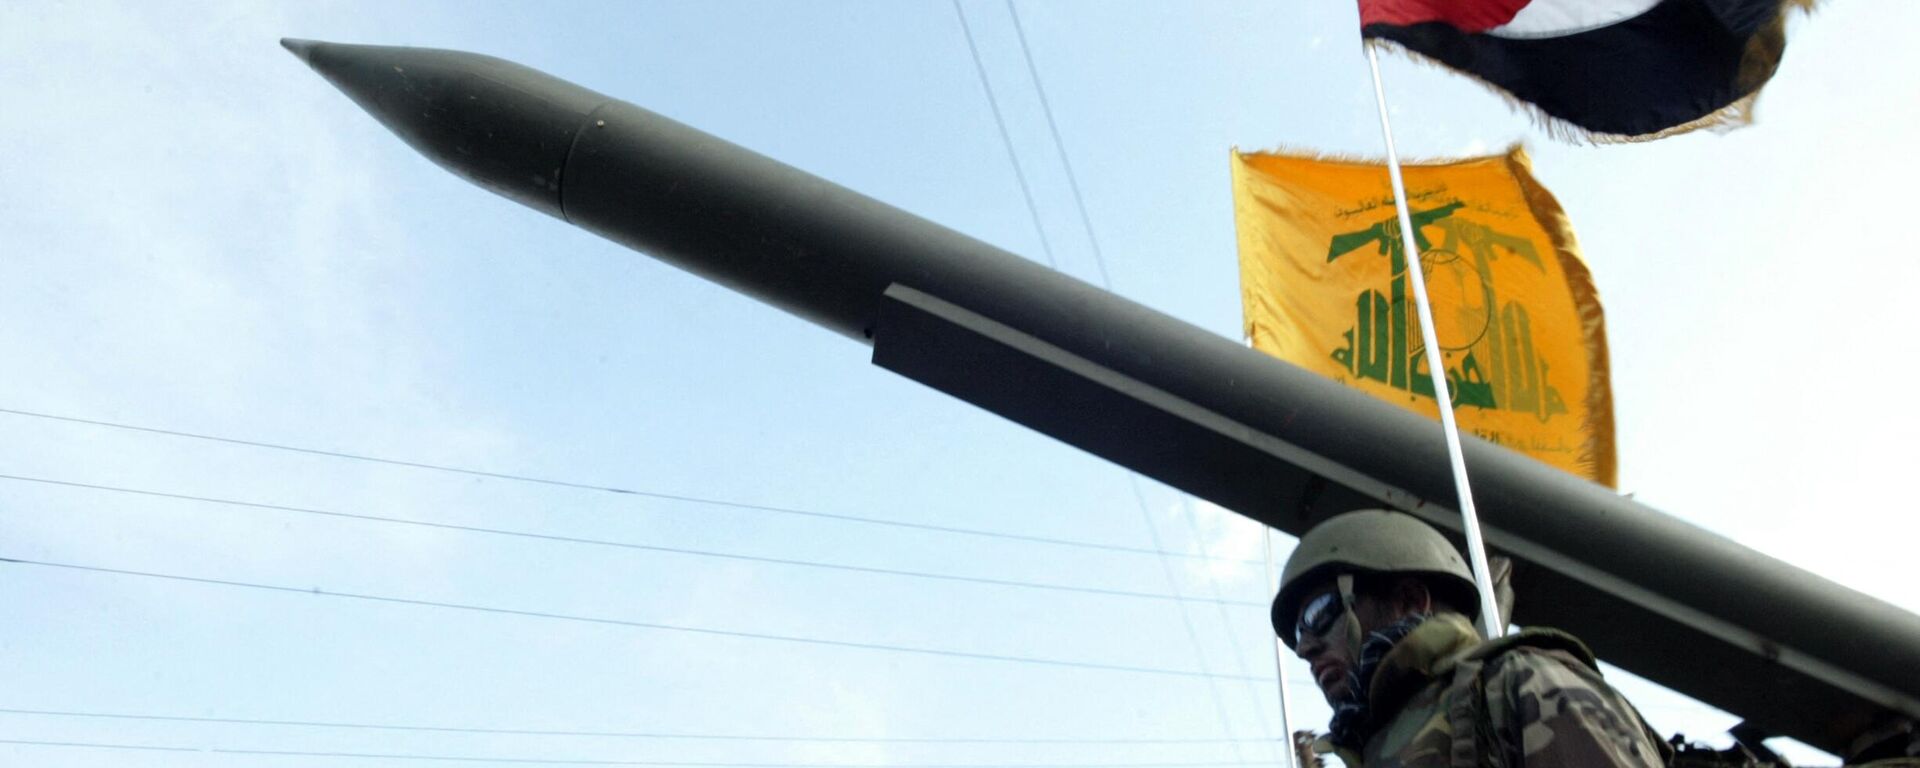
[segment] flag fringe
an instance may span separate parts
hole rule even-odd
[[[1521,146],[1516,145],[1506,156],[1509,167],[1534,218],[1543,228],[1553,246],[1579,317],[1587,355],[1589,384],[1583,429],[1588,438],[1582,445],[1576,461],[1585,469],[1587,477],[1610,488],[1618,488],[1618,450],[1616,440],[1615,404],[1612,396],[1610,352],[1605,326],[1604,309],[1600,301],[1597,285],[1585,260],[1569,218],[1555,196],[1534,176],[1531,159]]]
[[[1793,10],[1809,15],[1817,10],[1821,0],[1779,0],[1779,11],[1771,22],[1754,35],[1743,58],[1737,81],[1745,96],[1709,114],[1689,122],[1646,134],[1619,134],[1590,130],[1548,113],[1536,105],[1519,98],[1500,86],[1466,71],[1455,68],[1393,42],[1376,38],[1365,38],[1364,45],[1400,54],[1417,63],[1441,68],[1473,80],[1502,98],[1511,109],[1526,115],[1533,124],[1554,140],[1571,144],[1604,145],[1643,143],[1701,130],[1724,133],[1753,123],[1760,87],[1775,73],[1784,51],[1786,22]]]
[[[1333,375],[1310,362],[1328,359],[1323,353],[1295,354],[1314,344],[1294,339],[1294,330],[1315,324],[1308,310],[1281,302],[1281,285],[1308,297],[1309,287],[1284,281],[1279,275],[1306,268],[1311,276],[1325,268],[1320,246],[1305,246],[1273,233],[1274,227],[1291,228],[1294,220],[1324,206],[1331,217],[1344,217],[1341,204],[1352,204],[1351,194],[1383,202],[1367,221],[1392,222],[1392,198],[1382,198],[1381,179],[1337,182],[1344,191],[1330,196],[1309,183],[1306,190],[1291,190],[1295,175],[1325,175],[1328,169],[1315,169],[1304,162],[1353,166],[1337,173],[1358,180],[1354,167],[1379,171],[1380,159],[1282,147],[1272,152],[1230,152],[1239,272],[1242,333],[1257,349],[1353,385],[1358,381]],[[1552,464],[1610,488],[1619,488],[1619,453],[1613,432],[1615,425],[1605,316],[1594,277],[1585,262],[1567,212],[1532,172],[1532,159],[1519,143],[1502,153],[1437,162],[1409,161],[1407,169],[1466,168],[1468,172],[1495,171],[1515,184],[1524,216],[1538,226],[1546,243],[1528,233],[1525,237],[1543,259],[1559,266],[1578,326],[1588,388],[1579,401],[1587,408],[1579,423],[1587,434],[1568,437],[1571,463]]]

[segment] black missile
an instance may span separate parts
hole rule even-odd
[[[1450,532],[1459,530],[1443,437],[1432,422],[1133,302],[664,117],[511,62],[464,52],[285,40],[283,44],[427,158],[478,185],[874,346],[874,363],[1294,535],[1331,514],[1367,505],[1403,508]],[[1516,621],[1571,629],[1615,664],[1748,719],[1754,727],[1838,752],[1888,718],[1920,719],[1920,618],[1517,454],[1468,437],[1466,448],[1487,542],[1518,562]]]

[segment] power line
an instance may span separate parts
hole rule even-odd
[[[630,766],[647,766],[685,768],[1200,768],[1228,764],[1207,762],[1098,764],[1092,763],[1045,764],[1041,763],[1017,764],[996,763],[978,764],[870,763],[795,763],[660,761],[534,758],[439,755],[423,754],[342,752],[189,747],[90,742],[0,739],[0,744],[27,746],[100,749],[108,750],[231,755],[432,761],[507,764]]]
[[[1219,615],[1233,660],[1242,676],[1251,677],[1234,625],[1224,607],[1220,607]],[[1190,496],[1182,496],[1182,506],[1189,533],[1197,548],[1204,552],[1206,548],[1198,523],[1195,507]],[[1274,750],[1273,756],[1275,765],[1284,765],[1282,755],[1277,752],[1278,745],[1270,724],[1264,717],[1258,717],[1265,740]],[[1245,685],[1250,702],[1254,707],[1257,714],[1260,710],[1260,696],[1250,679]],[[1221,595],[1218,582],[1210,571],[1205,581],[1216,601]],[[1267,622],[1262,622],[1260,626],[1265,627]],[[1263,525],[1262,534],[1266,530]]]
[[[1111,291],[1111,279],[1059,130],[1013,0],[1006,0],[1005,4],[1011,17],[1026,67],[1038,95],[1050,134],[1065,171],[1103,286]],[[1208,682],[1209,692],[1223,731],[1230,741],[1237,762],[1246,763],[1216,680],[1210,676]],[[1165,552],[1137,479],[1129,473],[1128,480],[1156,553]],[[1175,606],[1203,673],[1208,671],[1206,657],[1193,622],[1181,597],[1181,604]],[[1178,599],[1178,586],[1168,559],[1163,553],[1157,558],[1170,589]],[[986,85],[986,74],[969,29],[967,42],[983,84]],[[996,103],[994,115],[1010,157],[1014,156],[1011,142]],[[1242,672],[1240,678],[1250,681],[1257,679],[1246,674],[1244,660],[1239,657],[1237,641],[1232,647]],[[1027,201],[1037,229],[1041,220],[1029,193]],[[952,0],[964,30],[967,23],[958,0]],[[1028,190],[1017,159],[1013,165],[1017,175],[1021,175],[1022,191]],[[987,90],[990,103],[994,102],[993,90],[988,85]],[[1214,600],[1220,600],[1218,587],[1214,584]]]
[[[6,563],[181,582],[434,608],[695,634],[854,649],[1119,672],[1125,672],[1179,677],[1239,679],[1229,675],[1164,668],[997,654],[732,630],[574,615],[359,593],[328,591],[315,587],[305,588],[247,582],[16,558],[0,557],[0,563]]]
[[[1027,179],[1018,158],[966,16],[959,0],[952,0],[952,4],[961,26],[977,75],[986,94],[993,117],[1004,147],[1014,172],[1049,267],[1058,269],[1058,267]]]
[[[1158,552],[1148,549],[1080,540],[1030,535],[816,511],[595,484],[336,451],[77,417],[6,408],[0,408],[2,414],[258,448],[515,482],[722,507],[733,509],[954,534],[1096,550],[1211,560],[1205,555],[1177,552]],[[1239,560],[1238,564],[1259,565],[1256,560]]]
[[[1264,607],[1264,603],[1223,599],[1217,594],[1211,599],[1093,587],[915,571],[740,554],[549,534],[255,502],[17,475],[0,474],[0,479],[150,497],[390,524],[584,545],[850,572],[1090,594],[1139,599],[1206,602],[1252,607]]]
[[[1027,745],[1199,745],[1226,743],[1226,739],[1210,738],[1003,738],[939,737],[834,737],[812,736],[575,730],[440,726],[329,721],[258,719],[10,708],[0,708],[0,714],[122,720],[390,731],[532,736],[754,742],[840,743],[873,744],[994,744]]]
[[[1223,732],[1231,742],[1232,750],[1238,763],[1245,764],[1246,760],[1232,726],[1217,680],[1210,677],[1207,682],[1208,690]],[[1155,549],[1161,549],[1159,536],[1137,478],[1129,472],[1127,478],[1145,526]],[[1202,673],[1210,672],[1205,655],[1192,619],[1184,604],[1175,606]],[[1169,561],[1165,558],[1158,558],[1159,563],[1169,589],[1178,594],[1178,586]]]
[[[1111,290],[1112,282],[1096,230],[1093,225],[1067,149],[1033,56],[1015,0],[1004,0],[1013,25],[1025,65],[1036,92],[1052,140],[1066,176],[1079,219],[1082,224],[1103,287]],[[1226,614],[1222,610],[1223,625],[1229,627],[1228,638],[1234,659],[1243,676],[1251,680],[1238,642],[1232,632]],[[1198,532],[1191,505],[1187,504],[1187,518],[1190,527],[1198,542]],[[1183,606],[1180,610],[1190,638],[1194,636],[1194,630]],[[1220,595],[1217,583],[1211,577],[1207,581],[1217,602]],[[1133,489],[1145,515],[1145,504],[1136,480]],[[1268,724],[1262,717],[1261,724],[1270,742],[1274,741]],[[1249,695],[1257,702],[1258,697],[1248,682]],[[1214,690],[1216,706],[1221,707],[1219,692]],[[1147,522],[1150,532],[1154,530],[1149,516]],[[1156,550],[1161,550],[1155,532]],[[1199,647],[1195,636],[1196,654]],[[1167,567],[1163,557],[1161,566]]]
[[[1065,146],[1025,35],[1023,26],[1013,0],[1006,0],[1008,11],[1012,18],[1018,41],[1031,78],[1033,82],[1052,138],[1066,174],[1072,196],[1074,200],[1104,287],[1111,290],[1111,281],[1100,246]]]

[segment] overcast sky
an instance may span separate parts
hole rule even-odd
[[[986,660],[509,615],[31,565],[0,565],[0,740],[224,750],[555,760],[988,765],[1271,763],[1278,721],[1259,527],[869,365],[867,348],[472,187],[417,156],[276,44],[280,36],[467,49],[518,61],[651,109],[1039,261],[1044,254],[949,1],[851,3],[2,3],[0,17],[0,362],[0,552],[0,557],[690,628],[1225,675],[1227,679]],[[1753,128],[1602,149],[1556,144],[1468,80],[1390,57],[1385,70],[1403,153],[1427,158],[1486,152],[1523,140],[1573,220],[1608,308],[1623,490],[1692,522],[1908,610],[1920,609],[1909,497],[1920,345],[1902,308],[1920,275],[1909,244],[1920,60],[1904,34],[1920,26],[1920,6],[1904,0],[1846,0],[1800,21]],[[1240,322],[1227,160],[1233,146],[1377,155],[1382,147],[1350,2],[1025,2],[1018,9],[1117,292],[1236,339]],[[1098,274],[1004,2],[963,2],[1059,268],[1089,281]],[[1226,562],[991,537],[514,481],[63,421],[49,415],[783,509],[1210,555]],[[419,760],[6,744],[0,763],[39,766],[334,766]],[[23,710],[498,729],[806,737],[799,741],[464,733],[102,719]],[[424,527],[315,513],[335,512],[743,556],[1127,592],[1123,595],[944,580]],[[1708,738],[1735,718],[1626,680],[1657,727]],[[1296,727],[1324,727],[1326,709],[1292,660]],[[130,490],[240,501],[283,509],[141,495]]]

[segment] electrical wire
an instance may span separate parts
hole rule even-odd
[[[1225,743],[1226,739],[1212,738],[999,738],[973,737],[850,737],[576,730],[443,726],[307,720],[287,720],[75,711],[0,707],[0,714],[119,720],[390,731],[473,734],[701,741],[883,744],[993,744],[1026,745],[1201,745]]]
[[[1210,676],[1207,682],[1208,690],[1223,732],[1231,742],[1232,750],[1238,764],[1245,764],[1246,760],[1236,736],[1217,681]],[[1128,472],[1127,478],[1143,522],[1155,549],[1161,549],[1159,535],[1136,476]],[[1211,674],[1204,652],[1190,614],[1183,604],[1175,606],[1186,634],[1202,672]],[[1178,595],[1178,586],[1169,561],[1160,557],[1159,562],[1169,589]]]
[[[1224,606],[1218,606],[1219,618],[1229,645],[1230,654],[1241,676],[1248,679],[1245,686],[1250,704],[1259,712],[1261,700],[1256,688],[1233,622]],[[1192,497],[1182,495],[1182,506],[1189,533],[1196,546],[1204,552],[1205,546]],[[1269,722],[1263,717],[1258,717],[1264,739],[1271,747],[1277,743]],[[1209,572],[1205,581],[1214,599],[1218,600],[1222,597],[1217,579]],[[1268,622],[1264,621],[1258,623],[1263,636],[1269,635]],[[1283,760],[1276,746],[1272,756],[1276,765]],[[1266,530],[1263,524],[1262,531]]]
[[[1053,763],[1008,764],[1004,763],[969,764],[879,763],[786,763],[711,761],[571,759],[441,755],[398,753],[378,753],[189,747],[70,741],[0,739],[0,744],[25,746],[104,749],[109,750],[285,757],[307,757],[515,764],[625,766],[647,766],[683,768],[1200,768],[1229,764],[1204,762],[1166,763]]]
[[[682,548],[495,528],[219,498],[0,473],[0,480],[32,483],[210,504],[400,525],[573,544],[800,567],[996,586],[1069,592],[1138,599],[1204,602],[1221,602],[1217,593],[1214,600],[1145,592],[873,567]],[[1226,600],[1223,605],[1265,607],[1261,602]]]
[[[1045,89],[1036,67],[1014,0],[1006,0],[1007,9],[1012,18],[1015,31],[1030,77],[1033,83],[1055,147],[1065,171],[1070,190],[1091,249],[1101,280],[1102,287],[1112,290],[1111,279],[1093,226]]]
[[[1112,282],[1101,245],[1091,218],[1056,117],[1033,55],[1015,0],[1005,0],[1007,11],[1011,18],[1023,59],[1037,95],[1052,141],[1065,173],[1071,195],[1103,287],[1112,290]],[[1248,668],[1238,642],[1229,629],[1228,637],[1234,658],[1243,676],[1247,676]],[[1217,583],[1210,578],[1208,582],[1216,601],[1220,598]],[[1272,742],[1272,735],[1268,724],[1263,717],[1260,724]],[[1191,505],[1187,506],[1189,526],[1195,526]],[[1258,695],[1249,682],[1249,697],[1258,702]],[[1231,623],[1223,611],[1222,616],[1223,625],[1231,628]],[[1133,489],[1137,499],[1141,498],[1137,483]],[[1184,620],[1186,616],[1184,607],[1180,610]],[[1194,632],[1188,620],[1188,633]],[[1198,542],[1198,533],[1195,527],[1194,534]],[[1155,550],[1164,550],[1156,543]]]
[[[1014,1],[1004,0],[1012,21],[1024,62],[1039,99],[1050,135],[1062,164],[1103,287],[1112,290],[1111,278],[1066,148],[1036,64]],[[1209,690],[1224,733],[1232,742],[1236,760],[1244,765],[1246,759],[1240,748],[1218,684],[1210,678]],[[1131,488],[1156,552],[1165,551],[1136,478],[1129,474]],[[1207,671],[1206,658],[1195,627],[1183,603],[1177,607],[1184,628],[1202,670]],[[1170,590],[1178,597],[1178,588],[1170,564],[1164,555],[1159,560]],[[1248,674],[1236,640],[1232,646],[1243,679],[1250,681],[1257,679]],[[969,31],[969,45],[984,83],[985,75]],[[1221,599],[1217,585],[1210,580],[1216,603]],[[953,0],[956,12],[960,11],[959,0]],[[1011,156],[1012,149],[1010,141],[1007,147]],[[1037,212],[1033,215],[1037,224],[1039,220]],[[1003,124],[1002,137],[1007,135]],[[999,119],[997,106],[994,115]]]
[[[277,592],[339,598],[372,602],[624,627],[820,646],[1094,670],[1204,679],[1209,678],[1238,679],[1230,675],[1165,668],[985,653],[712,628],[575,615],[360,593],[329,591],[314,587],[296,587],[17,558],[0,557],[0,562],[41,567]]]
[[[290,720],[98,712],[0,707],[0,714],[119,720],[388,731],[502,735],[705,741],[882,744],[993,744],[1026,745],[1201,745],[1225,743],[1225,739],[1213,738],[999,738],[977,737],[840,737],[816,736],[576,730],[446,726],[305,720]]]
[[[1198,559],[1210,559],[1203,555],[1178,552],[1162,552],[1130,546],[913,522],[800,509],[586,483],[527,475],[491,471],[260,441],[0,407],[1,414],[272,450],[507,481],[722,507],[732,509],[839,521],[1086,549]],[[1250,566],[1260,565],[1256,560],[1233,561]]]
[[[437,465],[117,424],[0,408],[0,412],[491,478],[768,512],[1054,544],[1151,553],[1161,558],[1164,569],[1166,556],[1195,557],[1189,553],[1168,552],[1157,545],[1150,551],[1070,540],[928,525],[685,496]],[[645,623],[306,589],[6,558],[0,562],[67,568],[104,573],[554,619],[793,642],[812,643],[886,651],[938,654],[959,657],[1115,670],[1218,678],[1230,676],[1203,673],[848,642]],[[920,573],[679,549],[364,515],[43,479],[0,475],[1,478],[156,497],[482,533],[811,567],[832,568],[922,578],[942,579],[1134,597],[1188,600],[1175,596]],[[912,742],[912,743],[1235,743],[1248,740],[1131,740],[825,739],[826,738],[693,735],[692,734],[637,734],[612,732],[515,731],[513,729],[442,728],[429,726],[380,726],[380,725],[0,709],[1,713],[132,719],[547,735],[619,735],[629,737],[794,741]],[[0,740],[2,744],[257,755],[569,765],[727,766],[732,767],[812,766],[813,768],[863,768],[869,764],[806,764],[708,762],[552,760],[551,759],[456,757],[456,756],[280,751],[279,750],[237,750],[100,743]],[[977,72],[1049,266],[1058,267],[1029,187],[959,0],[953,0]],[[1103,286],[1112,284],[1081,193],[1012,0],[1007,0],[1024,58],[1047,118],[1050,134],[1065,167],[1077,210],[1090,242]],[[1236,763],[1133,763],[1126,767],[1231,765]],[[1096,764],[1029,765],[1026,768],[1093,768]],[[1211,600],[1220,604],[1256,605],[1246,601]],[[922,768],[963,768],[956,765],[925,765]],[[1189,619],[1187,632],[1194,633]],[[1235,762],[1245,764],[1244,756]]]
[[[968,21],[959,0],[952,0],[952,5],[960,23],[977,75],[984,90],[997,128],[1009,160],[1012,166],[1049,268],[1059,269],[1028,182],[1015,150],[1003,116],[986,71]]]

